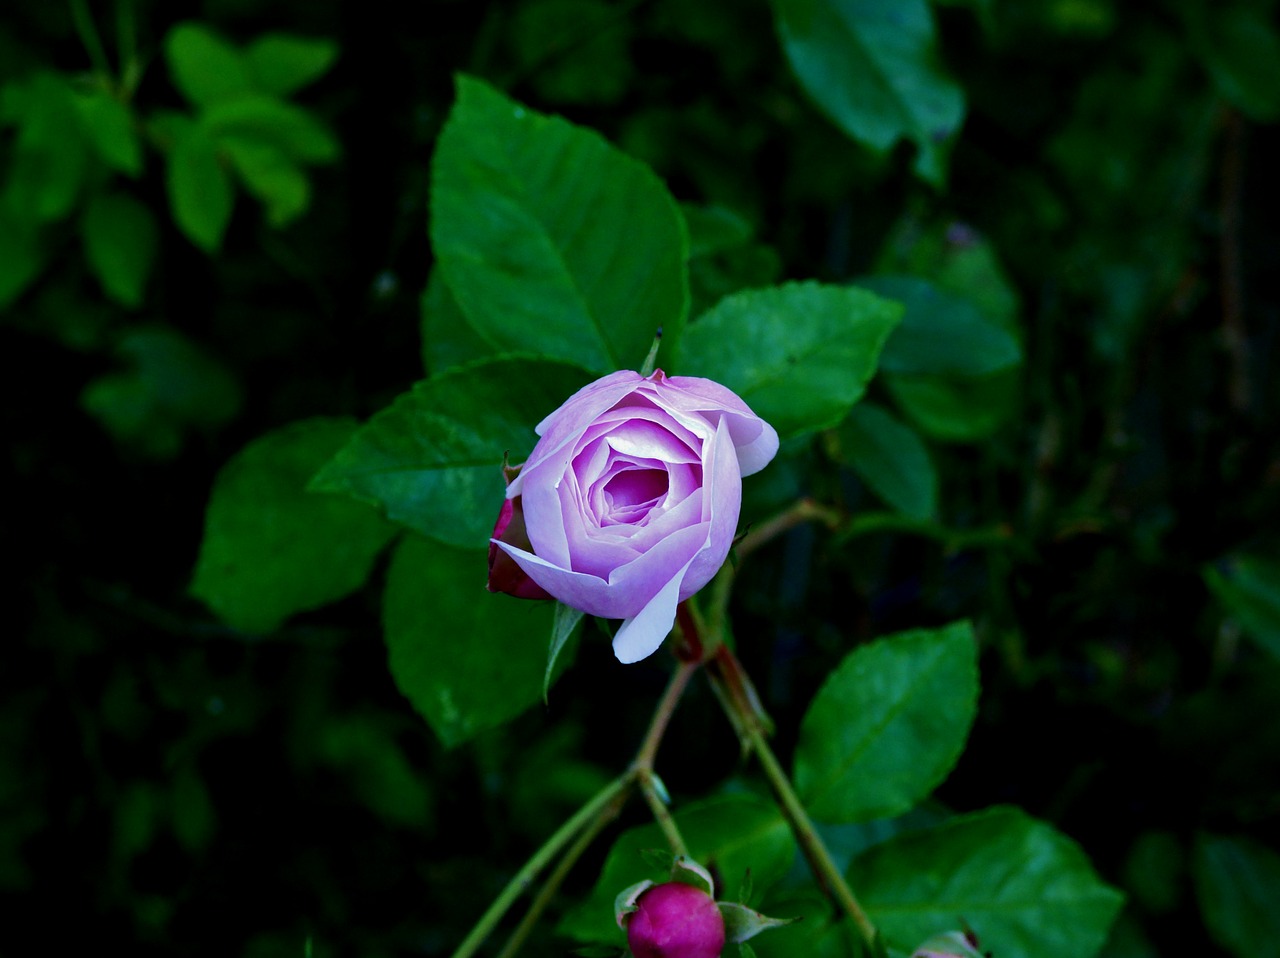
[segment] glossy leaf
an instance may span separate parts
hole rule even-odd
[[[123,305],[136,308],[142,304],[147,280],[154,263],[158,242],[158,229],[150,209],[128,194],[113,192],[97,194],[86,207],[82,223],[82,232],[89,263],[106,293]]]
[[[694,860],[712,870],[723,886],[716,889],[717,898],[737,890],[749,870],[756,893],[763,893],[787,872],[797,851],[790,829],[773,803],[748,795],[731,795],[703,800],[674,810],[674,818]],[[614,923],[612,905],[617,892],[647,878],[659,882],[668,878],[667,867],[647,861],[643,850],[668,847],[656,823],[630,829],[620,836],[609,851],[602,873],[591,894],[566,914],[557,931],[580,941],[622,942],[622,934]]]
[[[558,660],[571,639],[578,631],[584,616],[583,612],[556,601],[548,651],[544,673],[543,692],[544,703],[547,701],[550,687],[554,677]]]
[[[909,952],[916,944],[964,920],[978,935],[983,948],[1002,958],[1091,958],[1101,947],[1123,901],[1122,895],[1099,880],[1085,854],[1071,839],[1017,809],[1001,807],[965,816],[941,826],[907,834],[874,847],[855,859],[848,872],[849,883],[890,945]]]
[[[165,37],[164,52],[174,84],[187,100],[196,106],[207,107],[248,94],[253,90],[240,51],[204,24],[193,22],[182,22],[173,27]]]
[[[733,294],[693,323],[686,338],[681,371],[715,380],[734,390],[784,438],[837,425],[863,393],[886,340],[901,316],[900,306],[864,290],[806,282]]]
[[[555,603],[516,599],[486,592],[487,552],[483,549],[459,549],[415,536],[407,536],[396,550],[389,571],[383,605],[383,621],[391,671],[397,686],[446,746],[453,747],[483,730],[504,723],[541,699],[546,648],[543,642],[530,639],[550,634]]]
[[[423,364],[428,373],[435,374],[493,355],[493,347],[471,327],[437,269],[433,269],[428,277],[421,304],[421,329]]]
[[[916,144],[915,172],[929,182],[940,186],[946,179],[947,153],[965,115],[964,93],[939,61],[932,11],[926,0],[773,0],[779,34],[790,65],[811,99],[847,134],[878,152],[885,152],[898,140],[905,138]]]
[[[1205,580],[1219,600],[1251,638],[1274,656],[1280,659],[1280,563],[1260,557],[1243,555],[1232,558],[1220,567],[1206,566],[1204,570]]]
[[[231,626],[246,633],[263,634],[276,630],[289,616],[336,600],[361,587],[370,572],[374,559],[394,535],[394,529],[366,507],[345,498],[306,492],[309,477],[356,431],[356,422],[346,419],[318,418],[297,422],[255,439],[218,472],[206,514],[204,533],[191,590]]]
[[[259,92],[278,97],[286,97],[315,81],[329,70],[338,54],[338,45],[330,39],[274,33],[258,37],[243,50],[245,65],[255,89]]]
[[[689,302],[684,264],[687,243],[679,210],[661,182],[647,167],[616,150],[596,133],[526,109],[476,79],[458,77],[458,100],[439,139],[433,163],[431,235],[439,270],[471,326],[498,351],[521,351],[574,362],[599,373],[640,366],[659,327],[664,335],[660,366],[677,348]]]
[[[978,682],[975,641],[968,622],[959,622],[941,629],[903,632],[854,649],[825,681],[803,718],[795,760],[795,782],[802,801],[816,818],[834,822],[854,822],[899,815],[921,801],[944,779],[959,757],[976,713]]]
[[[315,488],[348,494],[379,507],[388,517],[422,534],[462,548],[486,548],[504,493],[503,456],[509,453],[512,462],[522,462],[536,441],[534,426],[591,379],[584,371],[561,363],[508,357],[463,367],[423,381],[372,418],[316,476]]]
[[[1192,867],[1197,895],[1206,925],[1216,940],[1238,958],[1277,958],[1280,954],[1280,914],[1275,907],[1280,898],[1280,854],[1247,838],[1199,835],[1196,842]]]
[[[175,221],[189,239],[206,252],[213,253],[219,249],[233,209],[234,193],[229,175],[222,165],[216,144],[200,125],[189,125],[181,129],[180,136],[168,158],[167,186],[170,204]]]
[[[875,494],[899,511],[914,518],[925,519],[933,518],[937,512],[938,477],[928,450],[916,432],[882,407],[865,402],[857,404],[832,437],[829,446],[835,459],[853,470]]]

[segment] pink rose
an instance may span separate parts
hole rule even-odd
[[[507,500],[492,540],[490,589],[528,595],[540,589],[568,605],[592,615],[624,620],[613,641],[615,654],[624,664],[637,661],[656,651],[673,626],[677,605],[707,584],[726,559],[736,531],[741,503],[741,478],[761,470],[778,451],[778,434],[731,391],[709,379],[666,376],[660,369],[647,378],[633,371],[618,371],[583,388],[537,426],[539,441],[507,491]],[[516,582],[503,556],[509,557],[532,582]],[[511,519],[523,515],[523,529]]]

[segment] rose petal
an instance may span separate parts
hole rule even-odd
[[[741,484],[738,459],[731,441],[730,426],[722,419],[715,435],[707,444],[702,496],[703,516],[707,523],[708,531],[705,545],[694,558],[685,576],[681,589],[681,599],[687,598],[708,583],[717,573],[728,556],[736,530],[741,506]]]
[[[623,621],[613,639],[612,646],[616,657],[622,664],[631,664],[647,657],[659,648],[672,630],[675,620],[681,585],[689,566],[687,565],[674,575],[637,615]]]

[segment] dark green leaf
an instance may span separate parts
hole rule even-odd
[[[878,496],[904,514],[921,519],[935,518],[937,507],[938,478],[927,449],[915,431],[903,424],[881,407],[864,402],[857,405],[832,437],[832,452],[836,460],[851,467]]]
[[[854,944],[859,934],[847,919],[840,921],[833,920],[832,909],[828,900],[817,889],[805,892],[789,891],[767,901],[767,913],[781,917],[800,919],[793,923],[760,936],[751,943],[760,958],[853,958],[861,953]]]
[[[510,20],[509,35],[515,61],[528,73],[540,97],[549,100],[574,103],[615,103],[626,91],[633,72],[628,48],[632,18],[618,15],[617,9],[603,0],[530,0],[517,6]]]
[[[515,462],[523,461],[537,440],[533,427],[591,378],[581,369],[555,362],[508,357],[474,364],[422,381],[370,420],[316,477],[315,488],[345,493],[378,506],[390,518],[424,535],[463,548],[483,548],[488,542],[504,493],[502,467],[504,452]]]
[[[86,207],[82,224],[82,231],[89,263],[106,293],[112,298],[124,305],[135,308],[142,304],[147,280],[154,262],[158,241],[158,229],[150,209],[124,192],[98,193]]]
[[[220,142],[247,191],[265,205],[269,224],[276,228],[286,225],[306,211],[310,200],[310,183],[305,173],[284,153],[272,145],[237,137],[223,137]]]
[[[305,164],[324,164],[334,161],[341,153],[340,145],[331,132],[309,112],[298,106],[270,97],[254,94],[214,105],[203,113],[202,122],[212,137],[219,142],[226,140],[248,141],[274,147],[293,160]]]
[[[791,67],[810,96],[827,115],[850,136],[877,151],[886,151],[900,138],[910,139],[917,147],[915,170],[926,181],[940,186],[946,179],[947,153],[965,115],[964,93],[949,75],[938,58],[933,16],[926,0],[773,0],[780,37]]]
[[[175,86],[194,106],[207,107],[251,93],[250,79],[239,51],[207,26],[193,22],[182,22],[173,27],[164,40],[164,51]]]
[[[1259,557],[1242,555],[1233,558],[1220,568],[1209,566],[1204,567],[1204,577],[1213,592],[1251,638],[1274,656],[1280,658],[1280,563]]]
[[[749,223],[732,211],[722,206],[705,206],[690,204],[681,204],[681,210],[687,225],[689,237],[689,255],[691,259],[742,246],[751,240],[754,231]]]
[[[688,297],[684,263],[687,245],[679,210],[661,182],[647,167],[617,151],[596,133],[526,109],[473,78],[458,77],[458,100],[440,137],[433,163],[431,235],[439,269],[462,310],[480,335],[500,349],[556,357],[602,373],[641,365],[659,326],[665,331],[659,366],[676,351],[685,321]]]
[[[1275,22],[1274,11],[1238,1],[1230,4],[1209,4],[1186,2],[1178,4],[1185,20],[1190,45],[1209,72],[1220,94],[1257,123],[1269,123],[1280,119],[1280,35]]]
[[[734,390],[784,438],[838,424],[864,392],[865,386],[875,370],[882,346],[901,316],[901,307],[864,290],[806,282],[760,290],[746,291],[730,296],[689,327],[680,370],[715,380]]]
[[[87,133],[89,142],[103,161],[114,170],[135,178],[141,174],[143,166],[142,145],[135,126],[133,115],[128,106],[105,91],[98,90],[76,99],[83,127]]]
[[[338,45],[330,39],[278,34],[265,34],[252,42],[244,49],[244,61],[254,87],[258,92],[278,97],[286,97],[311,83],[328,71],[338,54]]]
[[[53,221],[68,215],[76,206],[88,168],[89,153],[72,93],[65,79],[59,74],[40,72],[29,81],[24,95],[24,109],[17,136],[13,143],[3,198],[6,207],[15,220],[32,224]]]
[[[1198,899],[1205,923],[1216,940],[1238,958],[1280,958],[1280,913],[1275,905],[1280,899],[1280,854],[1247,838],[1201,835],[1197,839],[1193,862],[1193,871]]]
[[[965,921],[979,936],[983,948],[1002,958],[1090,958],[1100,949],[1124,898],[1099,880],[1083,851],[1065,835],[1013,808],[996,808],[963,817],[936,828],[909,833],[872,848],[854,861],[848,874],[852,888],[890,944],[907,951],[932,935]]]
[[[1017,341],[1008,331],[989,319],[970,301],[944,292],[928,280],[907,275],[883,275],[859,279],[859,285],[904,305],[906,313],[884,347],[880,365],[886,373],[972,377],[987,374],[1021,363],[1021,351]]]
[[[7,309],[39,275],[45,264],[43,247],[34,229],[14,217],[4,208],[0,206],[0,310]]]
[[[482,549],[462,550],[410,535],[398,547],[389,570],[383,608],[383,620],[392,674],[399,688],[447,747],[455,746],[483,730],[500,725],[540,700],[546,646],[533,638],[548,635],[551,629],[555,603],[488,594],[485,587],[488,554]]]
[[[575,634],[584,616],[583,612],[556,601],[549,648],[544,675],[543,692],[544,703],[546,702],[556,669],[557,660],[572,636]]]
[[[886,374],[884,380],[897,405],[924,433],[938,440],[954,442],[975,442],[990,436],[1016,411],[1020,387],[1017,371],[1009,370],[981,377],[910,376]]]
[[[369,575],[374,559],[394,535],[394,529],[366,507],[343,498],[306,492],[309,477],[357,430],[354,420],[317,418],[294,423],[254,440],[229,461],[217,475],[205,518],[205,529],[191,591],[234,628],[257,635],[272,632],[291,615],[332,602],[358,589]]]
[[[693,858],[716,874],[725,887],[717,887],[717,896],[738,887],[749,869],[756,891],[764,892],[787,872],[797,851],[790,829],[774,804],[748,795],[732,795],[704,800],[675,811],[674,818]],[[664,881],[669,876],[646,861],[642,850],[667,846],[656,824],[630,829],[619,837],[610,850],[601,875],[590,895],[567,914],[557,929],[563,934],[582,941],[621,941],[622,937],[614,922],[612,904],[619,891],[645,879]]]
[[[476,332],[467,321],[437,269],[431,269],[422,299],[421,329],[423,360],[425,369],[432,375],[493,355],[495,351],[493,346]]]
[[[940,629],[903,632],[855,649],[828,678],[810,706],[802,722],[795,760],[795,783],[801,798],[814,816],[825,821],[854,822],[902,814],[927,796],[945,777],[959,757],[976,713],[978,692],[977,655],[973,632],[966,621]]]
[[[191,125],[182,129],[168,160],[167,186],[170,204],[175,221],[189,239],[206,252],[215,253],[219,248],[233,209],[234,193],[230,177],[222,165],[216,145],[201,126]]]

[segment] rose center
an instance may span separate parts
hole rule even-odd
[[[603,495],[609,518],[615,522],[633,522],[647,514],[661,498],[667,494],[669,487],[669,477],[664,469],[631,469],[619,473],[608,480],[603,489]]]

